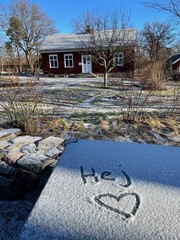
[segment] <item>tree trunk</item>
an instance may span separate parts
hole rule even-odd
[[[104,87],[107,87],[107,76],[108,74],[106,69],[105,68],[104,77]]]
[[[21,67],[21,63],[19,51],[17,48],[18,63],[18,73],[21,73],[22,71]]]
[[[29,69],[32,74],[33,72],[33,65],[31,61],[31,57],[29,53],[30,52],[26,52],[26,56],[27,68],[27,72]]]

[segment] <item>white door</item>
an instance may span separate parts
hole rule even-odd
[[[82,73],[92,73],[92,65],[91,56],[89,55],[82,55]]]

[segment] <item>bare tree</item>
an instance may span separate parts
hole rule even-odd
[[[90,13],[85,14],[81,17],[75,20],[73,26],[76,33],[80,33],[79,35],[80,43],[79,47],[81,51],[90,54],[94,62],[100,64],[104,69],[104,86],[107,87],[107,75],[111,70],[117,66],[122,64],[122,58],[119,54],[123,52],[124,49],[131,48],[131,54],[132,52],[132,46],[134,46],[135,40],[135,29],[127,29],[128,22],[124,15],[117,13],[110,14],[105,16],[101,15],[97,15]]]
[[[176,42],[172,45],[171,50],[171,54],[179,54],[180,52],[180,43],[178,42]]]
[[[171,44],[174,39],[174,34],[172,33],[172,29],[170,25],[168,24],[156,22],[152,22],[154,23],[146,23],[141,33],[142,38],[141,40],[141,44],[142,48],[147,55],[150,59],[152,61],[157,61],[163,58],[164,58],[165,53],[168,53],[168,45]]]
[[[39,7],[33,3],[32,4],[25,0],[21,0],[19,1],[13,1],[6,7],[2,8],[0,16],[0,24],[3,31],[5,31],[11,42],[16,48],[24,52],[26,59],[27,65],[30,70],[33,71],[33,65],[32,58],[33,54],[37,53],[43,39],[46,35],[57,32],[54,27],[52,22],[45,14],[41,12]]]
[[[146,6],[157,10],[164,11],[171,14],[172,15],[178,17],[176,18],[180,18],[180,1],[178,0],[160,0],[156,1],[152,0],[142,0],[142,3]]]

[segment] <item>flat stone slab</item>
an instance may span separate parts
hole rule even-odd
[[[40,153],[31,153],[33,154],[26,155],[22,157],[17,161],[18,165],[19,165],[23,168],[27,170],[32,171],[32,172],[37,173],[41,171],[46,167],[49,165],[54,164],[52,163],[58,162],[55,159],[51,158]]]
[[[34,142],[39,141],[43,139],[40,137],[36,137],[25,135],[27,136],[21,136],[17,137],[14,139],[12,141],[13,144],[20,144],[24,145],[32,143],[36,143]]]
[[[176,240],[180,239],[180,164],[180,148],[172,147],[103,141],[75,140],[67,145],[47,184],[42,192],[25,225],[21,234],[20,240],[47,240],[51,239],[68,240],[121,240],[150,240],[148,239],[164,240],[171,239]]]
[[[13,134],[18,135],[22,132],[20,129],[16,128],[11,128],[9,129],[1,129],[0,132],[0,138],[1,138],[9,134]]]

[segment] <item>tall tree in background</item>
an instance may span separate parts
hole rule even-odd
[[[11,41],[8,42],[10,46],[11,43],[12,52],[13,51],[13,47],[14,49],[17,54],[18,64],[17,63],[18,67],[18,72],[21,72],[20,54],[19,46],[21,30],[22,30],[22,25],[20,21],[16,18],[15,17],[11,17],[10,20],[9,28],[6,32],[6,35],[9,36],[9,40]],[[31,65],[27,64],[28,67],[31,67],[29,66]]]
[[[146,23],[141,33],[142,37],[141,42],[141,46],[144,51],[151,60],[152,61],[157,61],[163,58],[165,53],[167,52],[168,45],[174,40],[174,34],[172,34],[172,29],[170,25],[168,24],[156,22],[152,22],[154,23]]]
[[[175,42],[171,47],[171,54],[179,54],[180,52],[180,43],[179,42]]]
[[[12,64],[14,56],[14,53],[13,48],[11,42],[5,42],[5,47],[4,45],[6,56],[7,61],[8,60],[10,66]]]
[[[156,1],[152,0],[142,0],[142,3],[146,6],[151,8],[154,9],[162,11],[164,11],[171,14],[173,16],[177,17],[179,22],[180,18],[179,20],[180,16],[180,1],[178,0],[160,0]]]
[[[12,1],[10,5],[5,8],[1,12],[0,19],[0,23],[2,30],[6,32],[6,34],[9,38],[12,44],[15,48],[24,52],[26,58],[27,66],[33,72],[33,63],[32,59],[34,55],[38,57],[38,51],[42,41],[46,35],[51,34],[56,32],[52,21],[48,17],[48,16],[41,12],[40,8],[36,4],[32,3],[32,4],[25,0],[18,1]]]
[[[128,21],[122,13],[117,12],[113,12],[112,14],[105,15],[99,14],[101,15],[96,15],[92,13],[87,13],[73,22],[74,31],[79,34],[80,44],[78,47],[86,54],[91,54],[92,60],[100,65],[104,67],[104,86],[107,87],[107,75],[112,69],[121,64],[122,63],[117,60],[121,61],[120,56],[118,59],[118,54],[123,51],[126,47],[130,45],[132,51],[132,44],[134,47],[135,37],[135,30],[127,29],[128,25]]]
[[[143,30],[139,33],[138,49],[142,55],[136,60],[137,62],[136,75],[139,76],[144,86],[149,89],[154,90],[158,90],[163,89],[163,85],[164,81],[168,78],[169,74],[168,75],[166,64],[165,64],[170,52],[170,45],[174,39],[174,34],[172,33],[172,29],[170,25],[165,23],[153,22],[151,23],[145,23]]]

